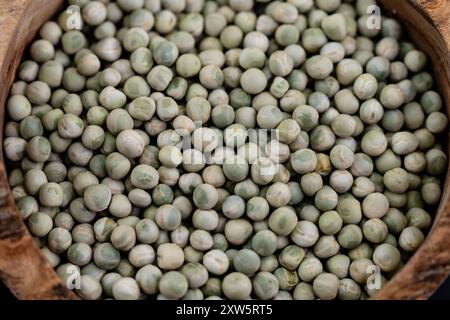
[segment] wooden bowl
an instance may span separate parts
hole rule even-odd
[[[27,230],[14,203],[7,180],[7,174],[3,157],[0,151],[0,277],[18,299],[76,299],[75,295],[64,285],[40,252]],[[450,207],[449,203],[450,191],[450,178],[448,173],[442,199],[432,228],[423,244],[406,265],[373,299],[428,299],[450,272]],[[432,61],[440,91],[445,101],[447,112],[450,113],[450,23],[450,0],[383,0],[379,3],[399,18],[404,24],[408,33],[417,45],[429,55]],[[39,27],[62,7],[63,0],[0,0],[0,78],[0,141],[2,139],[4,116],[4,106],[24,50],[34,37]]]

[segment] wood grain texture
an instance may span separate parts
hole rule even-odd
[[[76,297],[62,283],[42,256],[25,227],[15,206],[8,186],[2,152],[0,152],[0,277],[19,299],[72,299]],[[431,295],[450,272],[450,174],[447,175],[443,198],[432,229],[423,245],[402,270],[376,295],[373,299],[426,299]],[[430,56],[448,112],[450,108],[450,0],[379,0],[385,9],[392,12],[402,20],[415,43]],[[5,102],[24,49],[33,37],[40,26],[56,12],[63,0],[0,0],[0,140],[2,140],[4,107]]]
[[[76,296],[65,287],[54,271],[41,254],[27,230],[15,205],[7,181],[7,176],[2,152],[0,152],[0,277],[18,299],[72,299]],[[46,0],[17,0],[13,1],[7,0],[0,0],[0,85],[0,104],[1,108],[0,115],[0,140],[2,141],[4,114],[4,105],[24,49],[34,36],[42,23],[46,21],[56,12],[62,1]],[[0,147],[1,151],[3,143]]]
[[[447,172],[446,181],[440,205],[433,226],[424,243],[399,273],[376,295],[374,299],[428,299],[450,273],[450,173]],[[400,1],[382,0],[381,2],[386,10],[392,11],[404,24],[407,28],[408,34],[417,46],[427,53],[431,59],[439,90],[444,99],[447,113],[450,115],[450,0],[426,0]],[[446,141],[450,141],[448,136]],[[449,149],[447,145],[447,154]]]

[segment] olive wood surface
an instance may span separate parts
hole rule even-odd
[[[76,297],[62,282],[40,252],[26,228],[15,205],[8,185],[7,174],[1,145],[0,143],[0,277],[18,299],[75,299]],[[445,186],[441,203],[432,228],[423,244],[405,266],[373,299],[428,299],[450,272],[450,174],[447,173]],[[450,112],[450,0],[379,0],[385,10],[391,12],[403,22],[409,35],[417,45],[429,55],[432,61],[440,92],[444,98],[447,112]],[[2,138],[4,117],[4,105],[24,50],[36,34],[40,26],[54,15],[61,7],[63,0],[0,0],[0,142]]]
[[[76,296],[64,286],[60,279],[42,255],[27,230],[14,203],[8,184],[7,173],[3,156],[3,152],[0,152],[0,277],[10,289],[15,296],[20,299],[74,299]],[[13,81],[24,50],[29,42],[33,39],[40,26],[52,16],[62,4],[63,0],[0,0],[0,134],[0,140],[3,141],[4,106],[11,85]],[[4,144],[1,143],[0,151]]]

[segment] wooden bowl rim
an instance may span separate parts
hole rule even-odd
[[[0,43],[6,43],[5,47],[0,45],[0,83],[5,84],[0,87],[0,219],[0,278],[18,299],[77,299],[76,295],[67,288],[43,255],[28,231],[12,196],[11,189],[8,182],[6,162],[3,153],[3,135],[6,105],[6,101],[25,48],[34,37],[41,25],[50,18],[63,5],[63,0],[43,0],[39,1],[21,0],[12,1],[6,0],[0,0],[0,7],[3,11],[0,15],[0,30]],[[31,16],[28,21],[23,18]]]

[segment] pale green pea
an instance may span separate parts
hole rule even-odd
[[[370,99],[374,97],[376,93],[378,88],[378,84],[376,78],[372,75],[367,73],[359,76],[356,79],[353,86],[353,91],[358,98],[362,100],[366,100]]]
[[[317,55],[307,59],[305,65],[305,69],[309,76],[314,79],[319,80],[321,80],[327,78],[331,73],[333,69],[333,64],[331,60],[327,57],[325,56]]]
[[[319,51],[322,46],[326,43],[327,43],[327,38],[325,34],[322,30],[323,29],[312,27],[314,28],[309,28],[303,31],[302,36],[301,43],[307,52],[311,53],[315,53]]]

